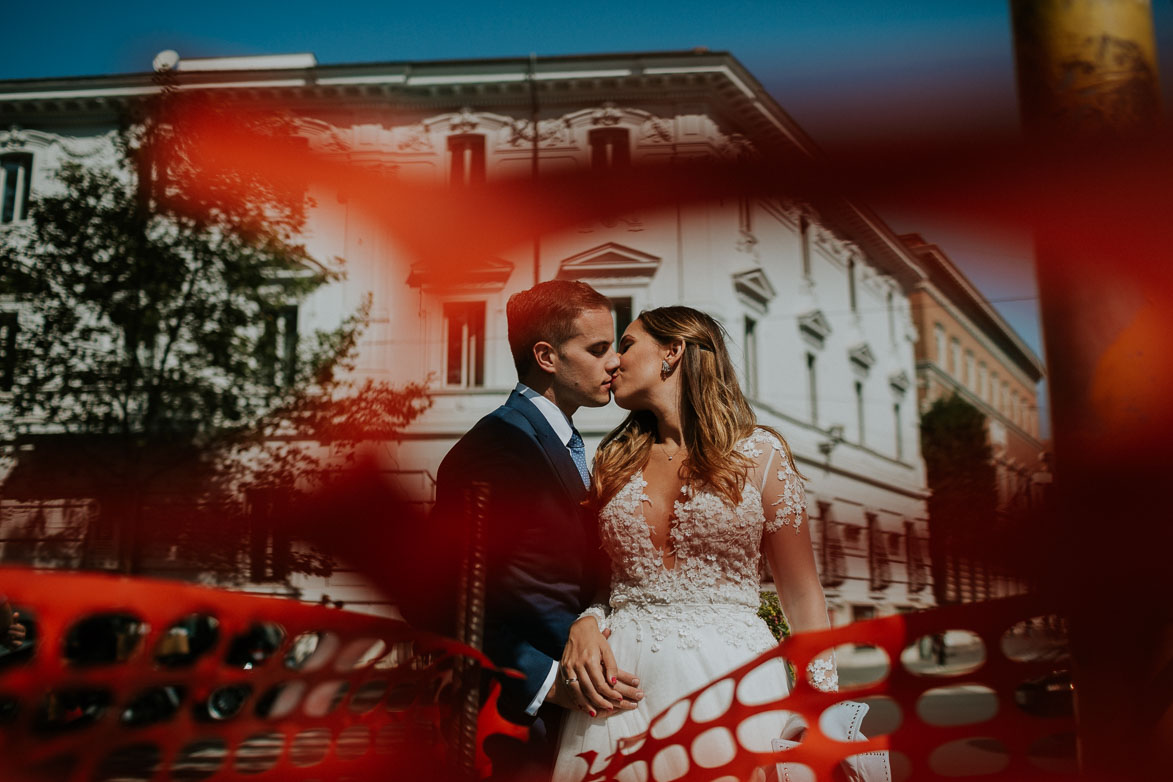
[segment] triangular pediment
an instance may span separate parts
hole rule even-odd
[[[814,310],[798,316],[799,331],[806,337],[821,346],[832,331],[830,323],[825,314],[820,310]]]
[[[737,292],[747,297],[754,303],[764,309],[776,295],[776,291],[763,270],[759,268],[753,268],[733,275],[734,286]]]
[[[613,242],[609,242],[565,259],[559,265],[558,278],[575,280],[601,278],[622,278],[630,280],[650,280],[662,263],[659,257]]]
[[[866,371],[869,370],[875,364],[875,356],[867,343],[861,343],[848,349],[849,359],[853,364]]]
[[[889,385],[900,394],[904,394],[912,383],[907,373],[901,370],[890,375],[888,379]]]
[[[412,263],[407,283],[411,287],[431,289],[439,288],[448,289],[474,288],[480,290],[498,290],[504,287],[514,269],[514,263],[498,258],[487,258],[466,263],[457,268],[451,268],[425,262]]]

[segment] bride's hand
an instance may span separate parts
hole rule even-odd
[[[638,688],[639,680],[631,674],[619,670],[607,640],[610,632],[600,633],[595,618],[587,616],[576,621],[571,627],[560,665],[563,689],[575,707],[580,708],[595,716],[599,711],[610,713],[618,709],[633,710],[644,695]]]

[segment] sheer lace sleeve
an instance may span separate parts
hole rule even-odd
[[[755,456],[759,485],[765,516],[765,533],[770,534],[778,531],[785,527],[790,527],[798,534],[805,517],[805,493],[802,482],[784,445],[770,433],[758,429],[753,438],[759,452]]]
[[[601,603],[595,603],[590,606],[580,614],[579,618],[592,617],[596,619],[600,633],[607,629],[609,611],[608,606]]]

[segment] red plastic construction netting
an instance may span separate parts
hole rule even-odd
[[[297,602],[144,579],[7,569],[0,571],[0,589],[35,631],[35,641],[0,659],[0,763],[6,779],[146,780],[329,779],[439,778],[453,773],[453,673],[457,658],[486,662],[476,651],[396,621]],[[1074,717],[1063,705],[1071,681],[1056,671],[1064,665],[1052,617],[1028,597],[898,615],[793,638],[672,706],[654,721],[648,735],[630,742],[610,759],[596,759],[592,778],[613,779],[626,768],[647,773],[660,753],[686,753],[692,762],[686,779],[751,778],[754,769],[782,761],[803,764],[820,779],[831,779],[843,757],[870,750],[889,750],[894,779],[927,780],[981,775],[984,779],[1063,778],[1073,774]],[[880,663],[844,676],[839,694],[816,691],[800,676],[790,697],[760,703],[751,685],[753,670],[782,656],[801,672],[812,657],[834,646]],[[739,725],[775,710],[801,713],[810,727],[799,746],[781,754],[737,742]],[[826,737],[818,728],[823,709],[846,698],[870,704],[873,718],[869,742],[845,744]],[[728,757],[698,765],[692,749],[712,730],[734,738]],[[691,705],[701,698],[724,705],[720,717],[702,722],[692,720]],[[483,711],[480,734],[507,729],[491,703]],[[956,707],[943,711],[933,704],[948,702]]]
[[[396,621],[279,598],[270,598],[147,579],[0,569],[0,593],[5,594],[36,639],[0,658],[0,778],[66,780],[201,779],[381,779],[388,773],[445,768],[453,699],[443,693],[452,687],[457,658],[487,662],[478,652]]]

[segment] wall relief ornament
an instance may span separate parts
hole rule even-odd
[[[461,108],[460,112],[450,122],[450,132],[457,134],[463,134],[472,133],[476,131],[480,123],[480,118],[473,112],[471,108],[466,106]]]
[[[308,139],[315,150],[331,153],[343,153],[350,150],[351,145],[344,140],[344,134],[336,127],[326,122],[310,118],[294,118],[293,121],[300,133]]]
[[[8,130],[0,131],[0,148],[7,149],[23,147],[27,146],[27,137],[25,132],[19,125],[13,124]]]
[[[395,150],[399,152],[434,152],[434,145],[428,128],[421,122],[411,126],[394,128],[393,133],[393,142]]]
[[[661,143],[668,143],[673,140],[672,125],[669,120],[657,117],[650,117],[642,123],[639,133],[639,138],[642,143],[656,144]]]
[[[757,159],[759,156],[756,148],[747,137],[739,133],[734,133],[729,135],[721,134],[716,143],[717,153],[723,158],[729,160],[736,160]]]
[[[58,135],[37,130],[25,129],[14,123],[6,130],[0,132],[0,150],[22,150],[33,151],[55,147],[70,158],[79,160],[96,156],[106,151],[112,151],[117,132],[113,130],[99,136],[77,138]]]
[[[613,126],[619,123],[622,119],[622,115],[614,102],[607,101],[600,107],[594,110],[591,115],[591,123],[594,125],[609,126]]]
[[[573,139],[571,134],[569,121],[565,118],[540,120],[537,125],[538,141],[539,145],[547,147],[564,146],[573,146]],[[509,137],[506,143],[513,147],[521,147],[534,144],[533,121],[526,119],[515,119],[509,127]]]

